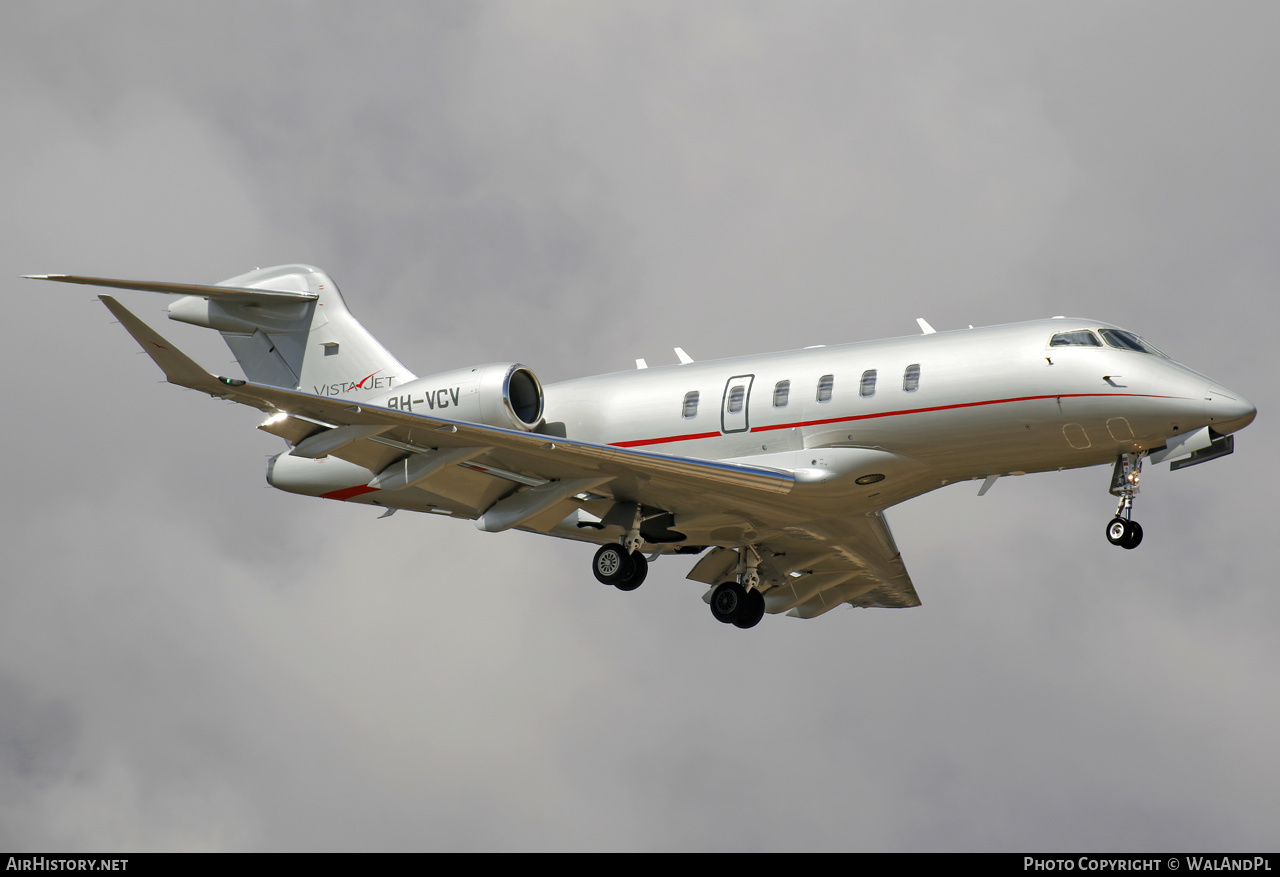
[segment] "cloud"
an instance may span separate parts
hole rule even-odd
[[[16,7],[0,40],[0,108],[10,122],[2,240],[9,338],[0,357],[12,391],[5,434],[4,585],[0,594],[0,846],[53,849],[463,849],[930,850],[1259,848],[1274,840],[1275,793],[1266,769],[1280,720],[1272,700],[1275,544],[1268,531],[1277,471],[1262,451],[1272,398],[1266,317],[1280,270],[1274,252],[1277,128],[1266,84],[1276,78],[1270,11],[1241,6],[1213,13],[1141,3],[1031,10],[1019,4],[646,4],[508,3],[230,6],[213,13],[132,3]],[[714,623],[679,559],[658,560],[643,589],[622,595],[592,581],[584,547],[404,513],[379,522],[373,510],[275,493],[262,484],[266,456],[280,450],[249,412],[168,387],[85,289],[49,289],[15,275],[59,271],[206,282],[291,260],[324,265],[362,321],[417,373],[519,358],[550,381],[671,360],[677,343],[700,359],[914,332],[917,315],[941,329],[1074,312],[1125,325],[1253,399],[1263,413],[1231,458],[1175,474],[1149,468],[1138,507],[1147,539],[1137,552],[1116,552],[1101,536],[1113,506],[1102,469],[1002,479],[985,497],[957,484],[888,513],[925,607],[908,612],[838,611],[811,622],[770,618],[747,635]],[[216,372],[235,368],[218,338],[161,319],[162,300],[124,293],[126,303]]]

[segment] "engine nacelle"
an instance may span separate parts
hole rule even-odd
[[[389,408],[506,428],[530,431],[537,428],[543,421],[543,391],[537,377],[526,367],[518,363],[495,363],[423,377],[396,386],[382,404]]]
[[[296,456],[283,452],[270,458],[267,465],[266,478],[268,485],[284,491],[309,496],[319,496],[344,500],[371,491],[365,486],[376,474],[354,463],[331,456],[315,459]]]

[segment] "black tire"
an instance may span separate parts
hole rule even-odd
[[[629,558],[633,565],[632,573],[627,577],[613,584],[617,589],[623,591],[632,591],[638,588],[644,581],[647,575],[648,562],[644,555],[637,551],[631,554]]]
[[[1143,536],[1142,526],[1135,521],[1128,522],[1129,527],[1129,531],[1125,540],[1121,546],[1126,549],[1134,549],[1141,543]]]
[[[595,554],[592,565],[593,572],[598,581],[607,585],[615,585],[620,581],[624,581],[632,575],[635,568],[635,564],[633,559],[622,545],[615,543],[610,543],[600,547]]]
[[[1106,535],[1108,540],[1112,545],[1124,546],[1129,537],[1130,531],[1129,522],[1119,517],[1115,517],[1107,524]]]
[[[765,600],[763,594],[757,590],[752,590],[746,593],[744,610],[742,616],[732,622],[737,627],[741,629],[748,629],[757,625],[765,613]]]
[[[726,581],[717,586],[712,592],[710,604],[713,616],[719,621],[726,624],[735,622],[744,615],[747,604],[746,591],[735,581]]]

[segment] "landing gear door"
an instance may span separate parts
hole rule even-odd
[[[731,377],[727,382],[722,403],[722,433],[726,434],[747,431],[749,427],[748,416],[750,391],[754,376],[749,375]]]

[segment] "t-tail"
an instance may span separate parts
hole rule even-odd
[[[40,279],[181,295],[169,308],[170,319],[220,331],[248,380],[325,396],[361,397],[376,390],[380,393],[416,377],[350,314],[336,284],[321,270],[310,265],[294,264],[255,270],[212,285],[123,280],[67,275],[30,275]]]

